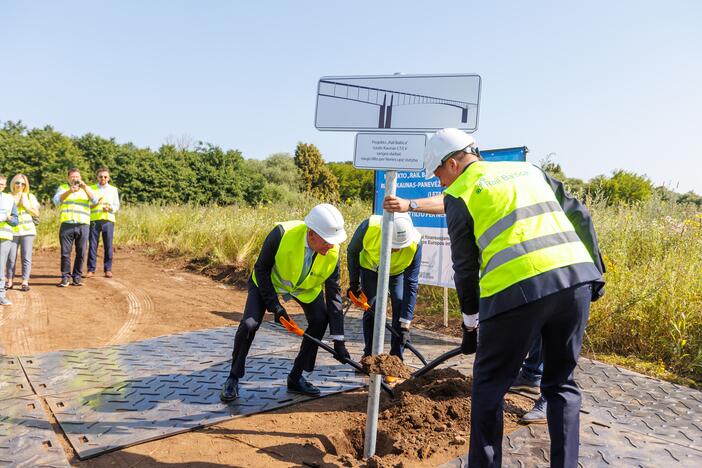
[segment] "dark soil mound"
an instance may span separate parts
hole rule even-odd
[[[361,364],[366,372],[371,373],[407,379],[411,376],[411,371],[402,361],[399,357],[386,354],[382,354],[375,356],[367,356],[362,359]]]
[[[385,398],[381,401],[376,448],[376,456],[367,462],[376,466],[393,466],[394,455],[423,461],[438,451],[444,450],[451,445],[465,445],[466,451],[469,437],[471,396],[471,378],[463,375],[454,369],[440,369],[434,370],[419,378],[408,380],[394,388],[395,396]],[[505,434],[516,430],[518,418],[531,409],[533,401],[522,396],[508,394],[505,398]],[[356,449],[355,457],[362,458],[363,453],[365,422],[364,418],[354,426],[344,431],[350,446]]]

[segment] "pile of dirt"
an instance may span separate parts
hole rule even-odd
[[[404,459],[423,461],[435,454],[460,447],[467,451],[468,446],[471,411],[471,378],[463,375],[456,370],[451,368],[434,370],[421,377],[408,380],[394,388],[395,396],[386,398],[381,402],[376,447],[376,456],[367,461],[368,466],[395,466]],[[509,394],[505,397],[504,434],[512,432],[518,428],[517,420],[532,407],[534,401],[522,396]],[[343,446],[356,448],[355,458],[361,459],[363,455],[365,419],[360,418],[355,425],[345,431],[348,442]],[[348,466],[348,455],[345,460]]]
[[[366,372],[388,376],[397,377],[403,379],[407,379],[411,377],[412,372],[403,362],[399,357],[386,354],[382,354],[378,355],[366,356],[361,360],[361,364]]]

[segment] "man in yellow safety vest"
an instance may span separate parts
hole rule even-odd
[[[72,168],[68,170],[67,183],[63,184],[58,187],[53,199],[54,204],[60,207],[60,229],[59,234],[61,249],[61,282],[56,286],[65,287],[69,285],[69,277],[72,277],[74,286],[82,286],[82,268],[89,235],[90,215],[90,204],[96,204],[97,200],[93,191],[82,179],[79,169]],[[71,254],[74,243],[76,252],[73,268],[71,271]]]
[[[444,206],[451,245],[455,284],[463,314],[464,347],[468,348],[477,341],[477,351],[473,371],[471,434],[468,460],[471,467],[501,466],[503,398],[515,379],[525,356],[538,336],[542,338],[544,369],[540,388],[547,402],[547,416],[551,441],[551,466],[577,466],[579,446],[579,413],[581,398],[573,374],[580,352],[591,301],[603,293],[603,266],[592,221],[586,208],[575,199],[566,194],[562,184],[544,173],[541,169],[525,162],[483,162],[472,136],[456,129],[443,129],[430,138],[425,150],[425,166],[427,178],[437,176],[444,187]]]
[[[115,213],[120,209],[119,193],[117,188],[110,184],[110,173],[106,167],[101,167],[96,171],[97,183],[90,186],[98,200],[97,204],[91,205],[90,216],[89,250],[87,263],[88,271],[86,277],[92,277],[97,267],[97,254],[100,238],[102,236],[104,257],[103,260],[105,277],[112,278],[113,248],[114,227],[116,219]]]
[[[421,235],[415,228],[409,215],[405,213],[397,213],[394,217],[388,285],[392,304],[392,319],[391,326],[398,333],[392,336],[390,354],[403,358],[403,351],[410,339],[410,329],[416,303],[422,254]],[[374,311],[379,267],[382,217],[376,214],[361,223],[354,233],[347,250],[347,260],[350,286],[347,295],[353,294],[359,298],[363,292],[371,306],[363,315],[364,356],[370,355],[372,350]]]
[[[349,358],[344,342],[343,314],[339,280],[339,244],[346,240],[343,216],[333,205],[321,204],[314,207],[302,221],[290,221],[277,224],[265,239],[248,285],[248,294],[244,312],[235,336],[230,374],[223,386],[220,397],[224,401],[231,401],[239,397],[239,380],[244,376],[246,357],[266,311],[273,313],[277,322],[282,318],[289,319],[286,309],[280,304],[279,295],[286,301],[292,299],[302,307],[308,322],[306,333],[315,338],[322,339],[328,324],[335,351],[339,357]],[[302,376],[302,371],[310,372],[314,370],[318,345],[304,338],[287,380],[287,388],[291,392],[314,396],[320,395],[320,390]]]

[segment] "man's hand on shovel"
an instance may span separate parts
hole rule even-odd
[[[367,375],[369,374],[360,364],[352,360],[346,349],[344,342],[340,340],[335,340],[333,348],[322,341],[304,332],[292,319],[288,320],[281,318],[281,324],[289,331],[299,336],[306,338],[316,344],[321,348],[333,355],[336,359],[342,363],[347,364]],[[382,387],[390,396],[394,396],[393,391],[383,382],[381,382]]]
[[[419,358],[422,364],[426,365],[427,361],[420,351],[413,346],[409,340],[409,329],[407,329],[405,333],[401,334],[396,331],[391,325],[386,322],[384,327],[397,338],[403,341],[403,345]],[[360,291],[360,296],[356,296],[350,288],[347,294],[353,304],[362,309],[364,312],[371,308],[371,306],[368,301],[367,297],[363,291]]]

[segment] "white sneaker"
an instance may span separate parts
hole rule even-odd
[[[12,305],[12,302],[8,299],[5,297],[0,297],[0,306],[6,306]]]

